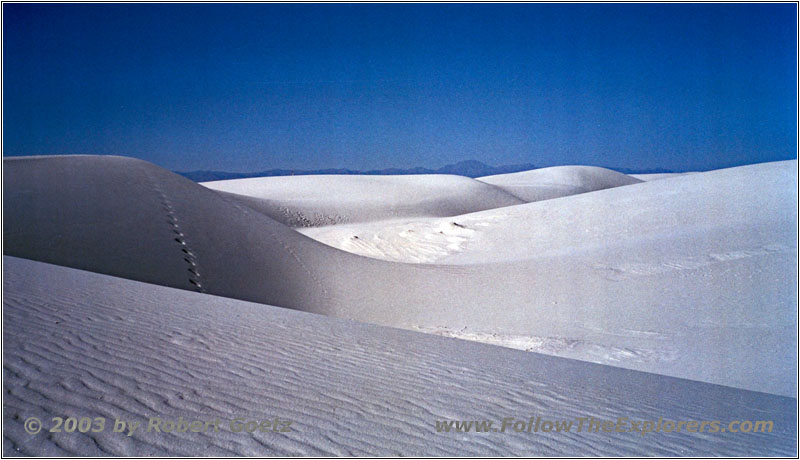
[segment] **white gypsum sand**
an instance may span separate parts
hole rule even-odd
[[[570,333],[553,333],[555,318],[542,318],[548,328],[507,329],[448,323],[420,326],[420,330],[628,367],[695,378],[717,372],[735,374],[735,367],[753,376],[776,370],[765,384],[785,395],[795,394],[795,378],[781,368],[796,362],[796,229],[796,161],[757,165],[683,176],[660,181],[442,219],[428,218],[304,229],[300,231],[330,245],[367,256],[395,261],[446,264],[447,270],[468,273],[484,270],[498,274],[490,292],[498,295],[510,285],[523,285],[516,277],[526,273],[530,289],[519,288],[519,293],[530,293],[531,303],[552,315],[563,316]],[[496,315],[515,316],[505,308],[519,300],[512,299],[497,307]],[[647,361],[658,362],[659,370],[643,364]],[[707,353],[715,357],[706,360],[698,357]]]
[[[230,198],[255,209],[282,223],[294,227],[311,227],[334,224],[371,221],[394,217],[451,216],[482,210],[524,203],[524,201],[498,188],[470,178],[451,175],[400,175],[396,176],[348,175],[307,175],[295,176],[251,178],[206,182],[201,185],[226,194]]]
[[[358,256],[314,241],[240,202],[142,161],[120,158],[86,156],[5,160],[4,254],[8,254],[158,284],[344,318],[487,341],[550,354],[684,378],[783,395],[796,394],[796,215],[796,162],[771,163],[678,177],[425,222],[419,230],[445,236],[445,254],[426,254],[414,262],[432,257],[437,264],[399,263]]]
[[[686,173],[660,173],[638,174],[629,174],[630,177],[633,177],[642,181],[647,181],[667,179],[680,176],[686,174],[694,174],[694,172],[688,172]]]
[[[796,450],[796,399],[615,368],[321,316],[164,287],[6,256],[4,263],[4,355],[3,454],[50,456],[77,455],[195,456],[206,455],[329,455],[630,456],[792,456]],[[527,421],[532,415],[545,420],[573,420],[577,418],[690,421],[773,421],[772,433],[651,432],[536,432],[442,433],[436,431],[436,420],[493,420],[498,428],[505,416]],[[103,432],[26,434],[23,424],[28,417],[38,417],[49,429],[51,417],[101,417],[143,424],[131,437],[107,427]],[[173,420],[222,420],[219,432],[157,433],[144,430],[151,417]],[[247,420],[290,420],[292,432],[232,432],[226,421],[237,417]]]
[[[508,192],[527,202],[533,202],[639,183],[641,180],[609,169],[587,166],[559,166],[505,174],[482,177],[476,180],[496,186]]]

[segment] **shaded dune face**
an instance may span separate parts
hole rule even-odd
[[[453,302],[468,306],[487,299],[474,299],[462,288],[473,283],[486,283],[485,276],[464,278],[464,273],[422,269],[409,265],[365,258],[327,246],[303,235],[249,207],[148,162],[124,157],[100,156],[65,156],[4,159],[4,254],[171,287],[310,312],[393,325],[414,325],[421,320],[440,321],[464,314],[453,309]],[[484,315],[476,310],[470,315],[476,320]],[[392,294],[400,282],[404,292]]]
[[[145,161],[118,157],[74,156],[4,160],[4,250],[5,254],[178,288],[308,310],[321,310],[327,298],[325,282],[313,273],[311,265],[304,260],[304,253],[315,250],[331,260],[349,256],[305,237],[261,214],[227,201],[216,193]]]
[[[321,244],[236,201],[147,162],[130,158],[103,156],[68,156],[23,158],[4,160],[4,254],[145,282],[294,309],[397,326],[410,326],[430,322],[434,325],[461,317],[475,326],[485,321],[484,306],[496,301],[494,291],[475,296],[473,287],[496,282],[493,269],[451,270],[382,261],[362,257]],[[502,290],[511,295],[528,284],[523,273],[508,278]],[[495,322],[504,326],[518,322],[510,315]],[[513,302],[517,306],[529,305],[524,295]]]

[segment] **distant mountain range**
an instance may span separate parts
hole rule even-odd
[[[454,164],[450,164],[437,169],[418,167],[406,169],[396,168],[363,171],[347,169],[291,170],[287,169],[275,169],[257,172],[243,173],[201,170],[186,172],[175,172],[195,182],[201,182],[256,177],[284,176],[297,175],[387,175],[428,174],[447,174],[464,176],[472,178],[499,174],[503,174],[538,169],[535,164],[519,164],[513,165],[491,166],[475,160],[466,160]],[[636,170],[625,168],[611,168],[626,174],[635,173],[665,173],[674,172],[666,169]]]
[[[281,169],[275,169],[257,172],[245,173],[239,173],[203,170],[177,173],[194,181],[200,182],[255,177],[284,176],[295,175],[329,175],[333,174],[348,175],[396,175],[419,174],[449,174],[470,177],[477,177],[523,171],[537,168],[532,164],[507,165],[501,166],[490,166],[475,160],[469,160],[447,165],[437,169],[418,167],[406,169],[396,168],[362,171],[358,170],[344,169],[299,170]]]

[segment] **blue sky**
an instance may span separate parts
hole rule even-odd
[[[3,155],[110,153],[141,158],[174,170],[205,169],[247,171],[281,168],[309,169],[331,167],[361,169],[420,166],[435,167],[469,158],[492,164],[533,163],[537,165],[584,164],[631,168],[707,169],[797,157],[796,4],[520,4],[318,5],[238,4],[43,5],[3,4]]]

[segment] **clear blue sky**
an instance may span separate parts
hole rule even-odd
[[[538,165],[583,164],[633,168],[705,169],[797,157],[796,4],[686,4],[329,5],[13,4],[3,4],[3,155],[92,153],[139,157],[173,170],[208,169],[238,171],[290,168],[347,167],[357,169],[420,166],[436,167],[468,158],[492,164],[533,163]]]

